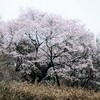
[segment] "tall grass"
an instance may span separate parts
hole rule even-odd
[[[0,100],[100,100],[100,92],[95,93],[95,92],[91,90],[91,91],[86,90],[82,88],[75,88],[67,87],[63,86],[59,88],[55,86],[51,86],[37,85],[29,84],[25,82],[23,82],[19,83],[14,81],[15,82],[2,82],[4,81],[0,82]]]

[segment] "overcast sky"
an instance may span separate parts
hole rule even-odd
[[[84,24],[86,24],[89,29],[96,34],[96,33],[100,33],[100,0],[0,0],[0,14],[3,20],[8,21],[6,20],[12,19],[17,17],[19,13],[19,10],[27,7],[32,7],[30,8],[36,9],[42,11],[44,11],[60,15],[64,17],[65,17],[73,19],[77,19],[81,20]]]

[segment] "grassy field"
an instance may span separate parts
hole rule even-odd
[[[94,91],[90,91],[80,88],[75,88],[67,87],[63,86],[59,88],[55,86],[49,86],[39,85],[35,85],[29,84],[25,82],[20,83],[16,82],[11,82],[7,83],[2,81],[1,83],[0,81],[0,100],[100,100],[100,92],[96,92],[96,94]]]

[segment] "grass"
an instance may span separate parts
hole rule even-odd
[[[50,86],[38,85],[28,84],[27,82],[23,82],[19,83],[15,81],[13,82],[9,82],[7,83],[3,81],[1,82],[0,83],[0,100],[100,100],[100,92],[95,93],[92,89],[91,91],[89,90],[90,91],[80,88],[75,88],[67,87],[63,86],[59,88],[55,86]]]

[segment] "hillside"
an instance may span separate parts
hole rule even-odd
[[[30,9],[25,10],[19,17],[13,20],[6,22],[0,22],[0,78],[0,99],[3,100],[99,100],[100,98],[100,46],[100,42],[99,38],[95,37],[93,33],[88,30],[82,23],[76,20],[67,19],[63,19],[62,17]]]

